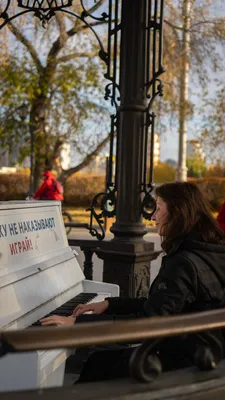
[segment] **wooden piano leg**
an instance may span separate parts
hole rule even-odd
[[[85,278],[89,280],[93,280],[93,265],[92,258],[94,251],[94,250],[89,248],[83,247],[81,249],[84,253],[85,258],[84,263],[84,272]]]
[[[93,280],[93,264],[92,259],[93,255],[98,247],[99,247],[99,241],[97,240],[93,240],[87,239],[89,240],[83,239],[68,239],[69,246],[74,247],[80,247],[81,251],[83,251],[85,259],[84,262],[84,274],[86,279],[89,280]]]

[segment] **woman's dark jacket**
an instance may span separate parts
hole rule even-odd
[[[202,241],[199,233],[190,233],[185,239],[176,241],[167,255],[163,257],[161,267],[158,275],[152,284],[150,289],[148,298],[106,298],[109,302],[109,307],[106,314],[100,316],[96,315],[88,315],[78,317],[77,322],[115,319],[126,319],[159,316],[165,316],[205,311],[221,308],[225,306],[225,245],[207,243]],[[220,359],[223,355],[223,336],[221,330],[214,330],[195,334],[190,336],[190,351],[195,351],[195,347],[199,344],[208,345],[214,349]]]

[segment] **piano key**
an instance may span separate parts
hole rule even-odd
[[[50,313],[42,317],[43,318],[50,317],[48,316],[55,315],[65,316],[67,317],[71,315],[75,307],[80,304],[86,304],[90,301],[96,298],[99,295],[96,293],[80,293],[72,299],[68,301]],[[42,326],[40,321],[38,320],[30,326],[28,328],[33,327]]]

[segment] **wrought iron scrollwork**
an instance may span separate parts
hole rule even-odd
[[[144,219],[150,220],[156,209],[156,202],[154,198],[151,194],[154,188],[153,184],[145,188],[144,197],[142,201],[141,208],[142,215]]]
[[[163,339],[155,339],[153,340],[148,340],[144,341],[141,345],[135,348],[131,356],[129,364],[130,369],[130,373],[132,377],[139,381],[148,383],[154,380],[162,371],[162,366],[160,361],[156,354],[156,350],[154,350],[159,343]]]
[[[91,213],[90,222],[90,231],[91,235],[96,237],[99,241],[105,237],[104,226],[104,217],[114,217],[116,208],[116,181],[117,169],[112,166],[115,158],[114,151],[114,144],[118,129],[118,104],[120,100],[119,90],[118,53],[118,45],[120,28],[120,16],[121,6],[119,0],[108,0],[108,12],[103,11],[99,17],[93,14],[98,9],[101,4],[100,0],[93,0],[93,6],[87,9],[84,0],[80,0],[82,11],[80,15],[68,9],[72,4],[72,0],[17,0],[17,6],[24,11],[9,17],[9,10],[12,0],[5,0],[5,6],[0,16],[3,20],[0,29],[15,18],[29,12],[33,12],[35,16],[39,18],[44,28],[46,27],[50,19],[58,12],[63,12],[64,14],[73,16],[83,22],[92,32],[96,38],[99,44],[99,57],[105,62],[107,69],[105,76],[110,82],[105,88],[105,99],[110,101],[115,110],[114,114],[111,115],[110,146],[106,182],[106,190],[96,195],[93,200],[90,209]],[[100,38],[90,21],[92,19],[97,23],[108,23],[108,36],[107,51],[106,51]],[[95,220],[97,223],[97,229],[92,226]],[[100,206],[100,212],[98,211]]]
[[[8,13],[9,8],[10,4],[10,0],[7,0],[7,2],[3,11],[0,15],[0,18],[7,19],[9,18]]]
[[[107,59],[106,58],[107,54],[104,50],[104,47],[99,37],[99,36],[86,19],[90,17],[91,18],[100,22],[107,22],[108,18],[108,14],[102,12],[101,18],[95,17],[92,13],[98,6],[99,2],[91,7],[90,11],[85,8],[83,0],[80,0],[81,5],[83,10],[81,16],[67,9],[72,6],[72,0],[17,0],[18,7],[25,10],[10,17],[9,18],[8,12],[13,0],[7,0],[7,2],[4,11],[0,14],[0,18],[4,18],[4,24],[0,25],[0,29],[9,22],[18,17],[26,13],[33,12],[36,17],[42,22],[42,26],[46,28],[50,19],[56,15],[56,12],[63,12],[73,16],[81,21],[88,26],[95,36],[100,46],[99,57],[107,63]]]
[[[10,17],[9,13],[9,9],[11,4],[11,0],[7,0],[5,7],[2,4],[1,6],[3,10],[0,14],[0,19],[3,19],[3,21],[0,25],[0,30],[6,25],[10,22],[16,18],[29,12],[29,10],[22,11]]]
[[[0,26],[1,30],[7,23],[20,16],[27,13],[33,12],[36,17],[41,21],[44,28],[46,27],[50,19],[54,16],[56,12],[60,11],[64,11],[64,9],[72,5],[72,0],[17,0],[17,4],[19,9],[23,9],[24,11],[19,12],[14,15],[10,17],[9,12],[10,5],[13,3],[12,0],[7,0],[7,3],[3,12],[1,13],[0,18],[4,18],[4,22]]]
[[[90,9],[92,10],[87,10],[84,4],[84,0],[80,0],[81,5],[83,10],[82,14],[82,18],[90,17],[95,20],[98,21],[106,21],[108,18],[109,17],[107,13],[105,12],[102,13],[100,17],[95,16],[93,13],[97,7],[101,4],[101,0],[99,1],[95,0],[95,5]]]
[[[95,237],[99,240],[103,240],[105,238],[104,221],[104,217],[113,217],[115,214],[116,204],[115,189],[113,188],[106,192],[101,192],[94,196],[91,206],[87,211],[91,211],[90,227],[89,230],[90,234]],[[98,225],[98,229],[97,229],[93,227],[93,222],[95,221]]]
[[[165,70],[162,65],[162,46],[163,24],[163,10],[164,0],[152,2],[148,0],[148,19],[146,29],[147,58],[148,60],[146,78],[146,97],[149,101],[146,110],[144,145],[144,161],[142,185],[141,192],[143,196],[141,207],[142,216],[149,221],[155,211],[156,205],[152,193],[154,189],[153,179],[154,159],[154,149],[155,121],[156,115],[152,110],[153,104],[157,96],[163,96],[163,84],[159,77]]]
[[[108,5],[108,14],[101,16],[108,19],[108,39],[106,63],[107,67],[107,71],[104,77],[111,82],[105,86],[105,100],[110,100],[111,106],[114,106],[115,111],[111,116],[110,138],[109,155],[107,162],[106,175],[106,192],[97,194],[94,198],[90,209],[91,211],[91,227],[94,220],[97,222],[101,232],[96,235],[90,228],[90,233],[95,236],[100,240],[104,239],[105,235],[103,226],[105,217],[111,218],[115,216],[116,212],[116,193],[117,189],[116,185],[117,177],[117,163],[113,161],[117,159],[117,153],[115,156],[115,141],[118,136],[118,108],[120,100],[119,74],[118,69],[118,58],[119,60],[118,50],[119,34],[121,29],[119,21],[120,19],[120,9],[119,0],[109,0]],[[100,201],[100,213],[97,212],[97,205],[98,207]],[[116,166],[114,169],[114,163]]]
[[[104,221],[103,212],[101,206],[101,200],[105,195],[104,191],[94,196],[92,203],[90,208],[86,209],[86,211],[90,211],[91,213],[90,220],[90,224],[89,231],[92,236],[97,238],[99,240],[103,240],[105,237],[105,231],[103,227]],[[93,222],[97,223],[98,226],[97,229],[93,227]],[[98,212],[99,208],[101,210]]]
[[[113,217],[115,214],[116,205],[115,188],[110,189],[110,187],[107,192],[108,193],[105,193],[103,198],[102,199],[101,204],[101,208],[103,211],[103,216],[106,217]]]
[[[42,23],[43,27],[46,27],[50,19],[54,16],[57,11],[62,11],[63,9],[64,8],[72,6],[72,0],[43,0],[45,1],[37,0],[18,0],[18,7],[26,9],[30,12],[34,12],[34,16],[38,17]]]
[[[116,91],[120,92],[119,91],[119,85],[116,85],[118,84],[112,82],[112,83],[107,84],[105,88],[105,100],[111,99],[111,105],[115,107],[117,113],[118,107],[118,102],[120,101],[120,97],[119,93],[116,96]]]

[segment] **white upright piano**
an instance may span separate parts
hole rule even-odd
[[[119,289],[117,285],[85,280],[83,273],[78,263],[73,250],[69,247],[61,214],[61,203],[56,201],[19,201],[14,202],[0,202],[0,330],[29,329],[38,324],[39,319],[50,314],[70,315],[77,304],[82,303],[100,301],[106,297],[119,295]],[[60,350],[50,350],[18,354],[10,354],[0,358],[0,392],[8,391],[61,386],[63,383],[66,358],[72,353],[64,348]]]

